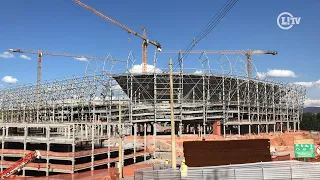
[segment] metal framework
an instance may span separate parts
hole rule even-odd
[[[305,93],[305,87],[288,83],[260,80],[256,78],[246,79],[246,62],[241,59],[246,55],[215,54],[210,56],[218,56],[215,61],[210,61],[208,53],[204,52],[199,54],[191,54],[190,59],[198,59],[203,69],[191,72],[183,66],[185,60],[178,53],[177,66],[173,75],[175,111],[175,117],[181,135],[183,127],[185,133],[192,131],[191,126],[195,131],[201,131],[204,135],[213,131],[212,124],[216,122],[223,123],[224,135],[236,129],[239,134],[243,131],[243,133],[294,130],[299,129],[299,123],[301,118]],[[156,68],[159,53],[155,53],[154,60],[155,68],[145,73],[134,72],[132,68],[136,59],[131,51],[128,56],[126,73],[114,73],[110,70],[80,77],[65,78],[61,80],[47,81],[41,83],[40,101],[37,107],[36,102],[36,85],[26,85],[0,90],[0,122],[13,123],[76,122],[92,122],[96,121],[109,122],[117,121],[118,112],[117,102],[120,98],[122,102],[122,111],[123,121],[133,124],[146,123],[153,126],[152,130],[155,136],[157,124],[162,124],[170,121],[169,90],[169,75],[167,69]]]

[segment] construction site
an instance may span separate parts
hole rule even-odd
[[[242,137],[274,135],[299,132],[306,91],[305,87],[290,83],[270,81],[263,79],[259,79],[253,75],[254,67],[252,60],[254,55],[266,55],[270,58],[278,53],[277,51],[253,50],[223,50],[155,51],[153,59],[153,69],[147,69],[146,53],[143,57],[142,72],[133,72],[132,68],[136,62],[133,53],[129,53],[127,60],[121,61],[111,56],[104,58],[58,53],[53,53],[46,51],[27,51],[20,49],[9,49],[13,53],[38,54],[38,62],[37,83],[33,85],[28,84],[15,87],[0,89],[0,96],[1,172],[16,163],[19,159],[37,149],[42,158],[26,163],[25,167],[15,170],[18,176],[47,176],[61,174],[71,174],[114,167],[119,163],[124,166],[153,159],[159,148],[159,140],[163,140],[169,143],[168,136],[171,129],[171,112],[170,100],[174,102],[173,111],[175,124],[174,129],[181,142],[177,142],[178,147],[184,140],[208,138],[225,139],[235,137]],[[83,57],[89,59],[85,75],[42,81],[41,66],[42,56]],[[169,68],[163,69],[156,67],[159,60],[166,61],[165,54],[177,58],[171,74]],[[189,69],[183,66],[187,59],[198,60],[202,69]],[[161,49],[161,45],[154,41],[146,40],[146,35],[137,35],[143,39],[143,52],[146,52],[147,42]],[[123,63],[126,68],[119,72],[115,72],[107,64]],[[79,5],[103,17],[99,12],[79,1],[74,1]],[[136,35],[135,32],[116,22],[112,22],[129,32]],[[99,62],[99,68],[94,67],[93,62]],[[170,88],[170,75],[173,79],[172,88]]]

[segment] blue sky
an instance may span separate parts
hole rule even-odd
[[[36,55],[25,54],[32,60],[23,59],[18,56],[22,54],[14,54],[15,58],[8,58],[8,54],[2,54],[10,48],[19,48],[29,50],[41,49],[54,52],[62,52],[83,55],[107,56],[110,52],[116,58],[126,60],[128,54],[131,49],[136,57],[136,64],[141,64],[141,40],[127,33],[123,30],[69,0],[44,1],[36,0],[28,1],[13,0],[2,2],[0,8],[0,69],[0,78],[11,76],[19,80],[14,84],[9,84],[1,81],[0,84],[5,87],[14,86],[29,83],[36,83]],[[194,49],[203,50],[213,49],[218,50],[258,49],[267,50],[275,50],[279,52],[278,56],[261,55],[252,57],[259,72],[269,75],[267,71],[276,69],[292,71],[296,77],[286,74],[290,77],[282,78],[277,77],[273,79],[291,82],[309,82],[307,98],[320,99],[320,87],[315,84],[320,78],[319,71],[320,63],[318,53],[320,45],[320,10],[320,1],[314,0],[305,1],[273,0],[268,1],[240,0],[235,6],[211,33],[197,45]],[[227,0],[178,0],[174,1],[166,0],[159,1],[151,0],[140,0],[136,1],[128,0],[81,0],[85,3],[96,8],[106,15],[136,31],[141,33],[141,26],[146,26],[148,37],[161,43],[164,50],[176,50],[185,48]],[[69,77],[75,74],[83,74],[87,63],[70,58],[43,56],[43,79],[48,80],[56,78]],[[302,18],[300,24],[294,26],[289,30],[283,30],[278,27],[276,19],[280,13],[285,11],[290,12],[294,16]],[[197,58],[190,56],[185,62],[185,68],[200,68]],[[166,67],[168,63],[168,56],[162,54],[158,59],[158,67]],[[150,45],[148,49],[149,65],[152,61],[154,48]],[[116,64],[115,69],[125,69],[125,64]]]

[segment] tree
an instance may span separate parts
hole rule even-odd
[[[315,114],[308,112],[306,113],[304,113],[302,119],[300,126],[301,130],[311,130],[320,131],[320,113],[316,114]]]

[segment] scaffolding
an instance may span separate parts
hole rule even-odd
[[[154,124],[158,122],[166,122],[170,120],[169,98],[169,74],[167,69],[156,68],[158,55],[155,51],[154,62],[154,68],[145,73],[133,72],[132,68],[135,62],[134,54],[130,51],[127,61],[127,68],[125,73],[112,73],[112,70],[79,77],[65,78],[61,80],[48,81],[41,83],[41,91],[37,97],[36,85],[26,85],[0,90],[1,112],[1,123],[17,123],[92,122],[113,122],[117,120],[118,113],[117,102],[120,98],[122,102],[123,122],[134,123],[146,122]],[[237,126],[240,134],[241,125],[248,125],[248,130],[251,134],[251,126],[257,126],[257,132],[268,131],[271,127],[274,131],[295,130],[299,129],[299,122],[301,118],[303,103],[306,91],[304,87],[290,83],[278,82],[246,78],[246,65],[239,55],[233,59],[224,54],[220,54],[214,65],[209,59],[207,54],[203,51],[198,58],[202,69],[190,73],[183,67],[184,59],[181,59],[181,54],[177,56],[176,71],[173,75],[175,111],[175,119],[178,123],[181,131],[181,125],[189,122],[201,124],[204,133],[209,131],[205,127],[212,122],[219,121],[224,124],[224,129],[228,126]],[[35,102],[39,96],[39,107]],[[221,68],[214,69],[210,66]]]
[[[36,85],[24,85],[0,90],[0,120],[2,124],[3,144],[8,140],[6,133],[17,133],[17,128],[9,132],[5,127],[9,125],[13,127],[18,124],[34,126],[43,125],[42,130],[55,125],[64,126],[71,131],[77,126],[80,133],[79,138],[83,137],[85,126],[78,125],[83,123],[90,127],[97,126],[102,128],[96,130],[99,139],[117,137],[117,124],[119,116],[118,102],[121,101],[121,110],[124,134],[133,135],[141,134],[145,138],[141,141],[144,153],[147,149],[146,135],[151,134],[155,137],[159,131],[159,127],[170,125],[170,104],[169,69],[157,67],[158,57],[162,54],[154,53],[154,67],[143,73],[134,70],[135,58],[131,51],[128,56],[125,72],[116,73],[111,69],[107,70],[103,67],[102,71],[82,76],[42,82],[39,94]],[[290,83],[278,82],[255,78],[247,78],[246,63],[242,59],[241,55],[218,54],[216,60],[212,61],[212,56],[204,52],[199,55],[189,55],[188,59],[198,59],[201,69],[188,69],[184,67],[185,59],[181,54],[177,54],[173,76],[174,103],[174,116],[178,135],[186,133],[206,135],[212,133],[227,135],[228,133],[243,134],[250,133],[295,131],[300,129],[300,122],[303,111],[303,105],[306,91],[304,87]],[[62,139],[70,136],[64,131],[55,129],[51,131],[57,133]],[[35,101],[39,96],[39,106]],[[134,148],[134,155],[137,147],[135,143]],[[137,143],[136,136],[133,142]],[[69,172],[75,172],[72,168]],[[163,58],[167,63],[167,58]]]

